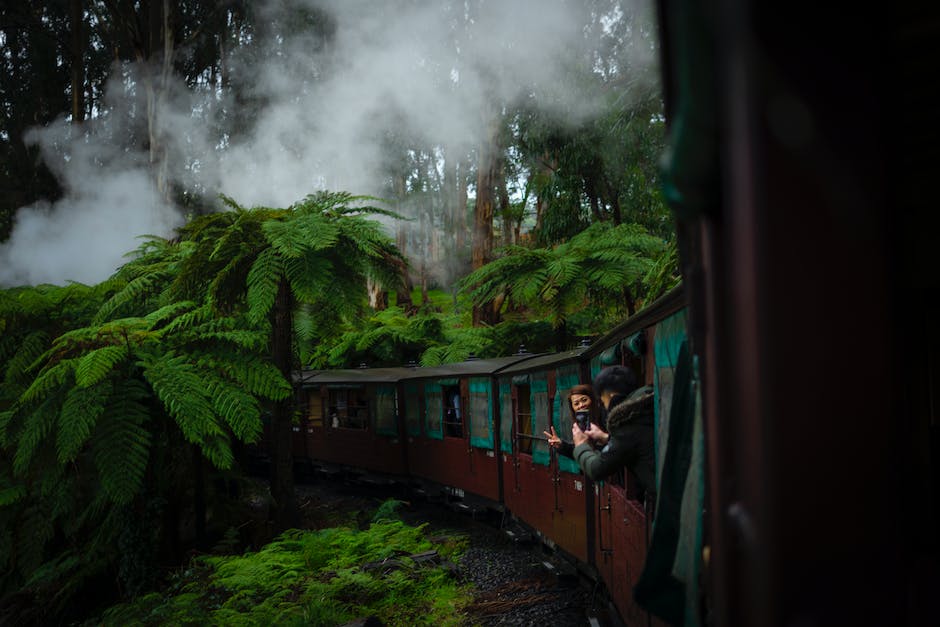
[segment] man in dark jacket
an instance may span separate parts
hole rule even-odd
[[[593,427],[587,433],[574,424],[572,428],[574,447],[573,457],[579,464],[585,475],[594,480],[602,480],[625,467],[636,477],[641,493],[655,491],[655,468],[653,418],[653,389],[649,386],[636,389],[636,376],[631,369],[621,366],[611,366],[601,371],[594,380],[594,391],[607,411],[607,433]],[[603,446],[599,451],[591,447],[590,439]]]

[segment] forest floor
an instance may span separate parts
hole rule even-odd
[[[575,569],[567,559],[551,551],[539,541],[519,541],[527,535],[517,533],[515,540],[502,530],[506,525],[497,511],[476,517],[456,510],[443,503],[407,497],[387,487],[378,488],[334,479],[318,479],[296,485],[305,528],[318,529],[335,525],[342,520],[358,519],[364,524],[384,499],[395,498],[404,502],[397,511],[406,523],[413,525],[426,524],[429,536],[459,534],[468,537],[468,547],[454,566],[454,574],[461,582],[472,583],[475,598],[460,621],[468,625],[528,625],[568,627],[611,624],[602,611],[594,612],[591,607],[595,597],[592,583]],[[378,625],[364,619],[361,625]]]

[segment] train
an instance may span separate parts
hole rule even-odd
[[[593,343],[558,355],[518,355],[429,369],[304,374],[298,384],[312,420],[295,439],[295,454],[362,463],[364,468],[449,484],[456,498],[494,500],[555,545],[594,567],[627,624],[667,623],[711,626],[940,625],[935,593],[940,584],[940,330],[940,281],[933,244],[940,227],[933,190],[938,141],[936,103],[929,78],[940,30],[940,6],[900,1],[887,7],[727,1],[657,0],[656,9],[668,140],[660,184],[675,216],[683,288]],[[658,502],[653,511],[631,495],[631,477],[590,484],[531,438],[550,419],[565,434],[562,392],[572,380],[587,381],[597,365],[632,362],[656,388]],[[370,421],[398,406],[400,418],[348,433],[314,416],[328,406],[331,386],[338,390],[376,390]],[[454,392],[468,420],[447,426],[447,395]],[[657,342],[675,324],[671,351],[657,350]],[[661,617],[662,608],[675,608],[681,591],[682,616]],[[369,405],[347,391],[346,407]]]
[[[317,370],[302,370],[294,376],[299,421],[294,428],[292,451],[297,472],[400,489],[406,497],[436,499],[473,516],[498,514],[498,521],[511,536],[534,539],[565,557],[575,570],[597,583],[614,615],[627,624],[662,624],[634,596],[654,535],[652,499],[643,499],[629,470],[595,482],[583,475],[574,459],[557,454],[542,434],[551,428],[569,440],[573,421],[567,398],[571,387],[590,382],[605,365],[628,365],[637,375],[639,384],[653,388],[659,473],[667,456],[670,433],[683,433],[687,450],[705,450],[700,427],[693,436],[687,404],[675,404],[679,384],[688,395],[697,384],[692,377],[678,378],[680,347],[687,342],[687,309],[682,287],[673,289],[602,336],[565,352],[534,354],[522,349],[516,354],[427,367],[415,366]],[[690,485],[685,519],[670,510],[675,523],[684,523],[690,541],[682,566],[690,608],[698,608],[702,545],[703,456],[685,459]],[[658,491],[658,496],[676,498],[668,489]],[[674,410],[685,412],[681,421]]]

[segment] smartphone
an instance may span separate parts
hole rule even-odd
[[[575,412],[575,419],[579,427],[583,431],[587,431],[590,427],[590,413],[584,410]]]

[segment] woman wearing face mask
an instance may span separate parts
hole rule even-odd
[[[598,444],[602,445],[607,441],[603,439],[608,435],[602,429],[601,419],[592,386],[584,384],[572,386],[568,396],[569,409],[572,417],[572,421],[576,421],[577,412],[588,412],[588,418],[590,426],[586,433],[590,436],[596,437]],[[573,459],[574,443],[563,441],[556,433],[552,425],[549,432],[542,431],[548,440],[549,445],[560,454]]]

